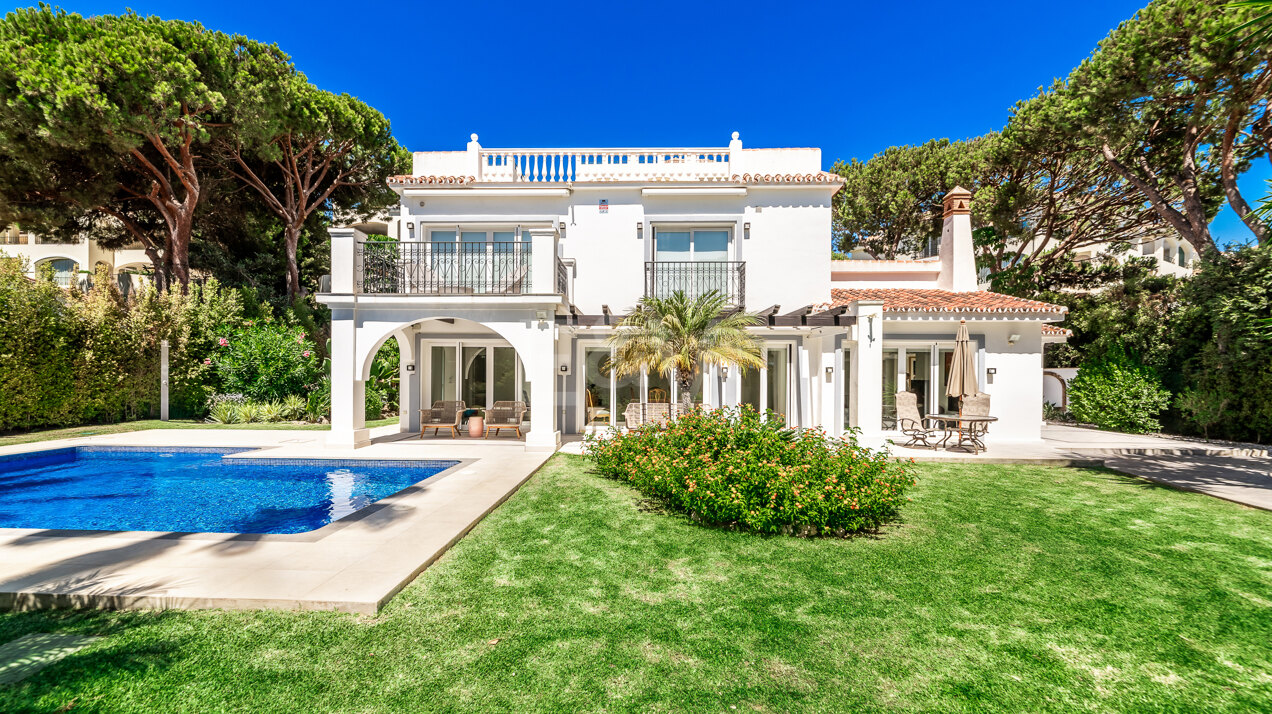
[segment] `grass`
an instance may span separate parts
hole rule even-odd
[[[0,613],[0,643],[33,631],[99,634],[107,638],[18,685],[0,689],[0,711],[178,712],[483,711],[984,711],[1269,710],[1272,699],[1272,514],[1102,471],[1021,466],[926,465],[901,521],[874,535],[844,540],[806,540],[705,529],[644,505],[631,489],[590,474],[581,458],[558,454],[532,480],[373,618],[316,612]]]
[[[166,422],[155,419],[109,424],[89,425],[19,432],[0,435],[0,446],[4,446],[60,439],[122,433],[152,429],[241,429],[330,430],[330,424],[287,423],[211,424],[201,420],[175,419]],[[371,428],[398,423],[398,416],[367,422],[366,427]]]

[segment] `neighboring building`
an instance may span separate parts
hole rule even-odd
[[[385,340],[396,336],[401,349],[401,430],[416,431],[421,406],[448,399],[483,408],[498,400],[524,400],[530,405],[527,449],[555,449],[562,434],[623,424],[630,403],[677,400],[675,381],[657,373],[619,378],[606,369],[608,335],[642,296],[719,289],[736,305],[761,314],[766,369],[710,368],[694,387],[694,400],[709,405],[751,404],[785,414],[788,424],[839,433],[851,425],[872,436],[892,427],[892,396],[899,388],[914,390],[929,413],[952,408],[943,388],[956,329],[965,319],[974,340],[982,390],[993,396],[994,440],[1032,441],[1041,437],[1043,327],[1064,318],[1064,307],[977,290],[968,193],[958,188],[947,196],[939,257],[933,261],[831,261],[831,199],[842,179],[822,170],[819,149],[743,149],[736,133],[728,147],[643,149],[485,149],[474,134],[465,152],[415,152],[412,175],[390,179],[401,200],[398,213],[380,225],[332,230],[332,287],[318,296],[332,311],[332,444],[347,446],[367,443],[362,401],[372,359]],[[390,238],[367,240],[371,228]]]
[[[77,286],[86,288],[99,265],[104,265],[116,279],[125,293],[143,283],[153,271],[152,263],[139,244],[116,250],[103,249],[96,242],[84,237],[75,243],[53,242],[43,239],[37,234],[21,230],[17,225],[0,229],[0,256],[27,259],[27,275],[35,278],[41,265],[48,264],[53,268],[55,281],[63,287]]]
[[[1199,255],[1190,242],[1177,236],[1167,236],[1153,239],[1146,239],[1135,242],[1126,250],[1116,253],[1110,253],[1108,244],[1087,246],[1070,251],[1075,262],[1088,262],[1107,254],[1120,264],[1137,257],[1155,257],[1157,262],[1157,273],[1164,276],[1189,277],[1193,274]],[[1036,247],[1031,244],[1026,250],[1032,250]]]

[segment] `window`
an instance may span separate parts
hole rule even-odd
[[[64,288],[69,287],[74,284],[78,266],[76,262],[70,259],[53,259],[43,262],[51,266],[54,276],[54,282],[59,286]]]
[[[647,292],[658,297],[668,297],[678,291],[683,291],[691,298],[714,290],[731,299],[741,302],[741,286],[729,261],[730,232],[726,229],[661,229],[655,226],[654,234],[653,263],[648,268]]]
[[[725,229],[685,229],[667,230],[655,228],[654,261],[717,262],[729,260],[729,231]]]

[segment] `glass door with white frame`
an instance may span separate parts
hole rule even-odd
[[[690,298],[714,290],[728,296],[729,276],[728,269],[730,233],[727,229],[656,229],[654,245],[654,267],[653,294],[657,297],[667,297],[677,291],[684,291]]]

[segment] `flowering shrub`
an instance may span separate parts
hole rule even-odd
[[[316,347],[299,328],[275,323],[248,323],[246,326],[218,339],[216,347],[209,358],[225,392],[242,393],[250,401],[276,401],[288,396],[305,394],[321,380],[322,365],[315,353]]]
[[[852,436],[835,440],[819,430],[786,430],[777,419],[765,420],[751,407],[696,410],[663,426],[646,425],[626,433],[586,437],[584,452],[603,475],[629,483],[644,494],[705,524],[733,526],[763,533],[791,533],[801,535],[840,535],[874,528],[896,515],[915,479],[913,464],[889,458],[886,453],[861,447]]]

